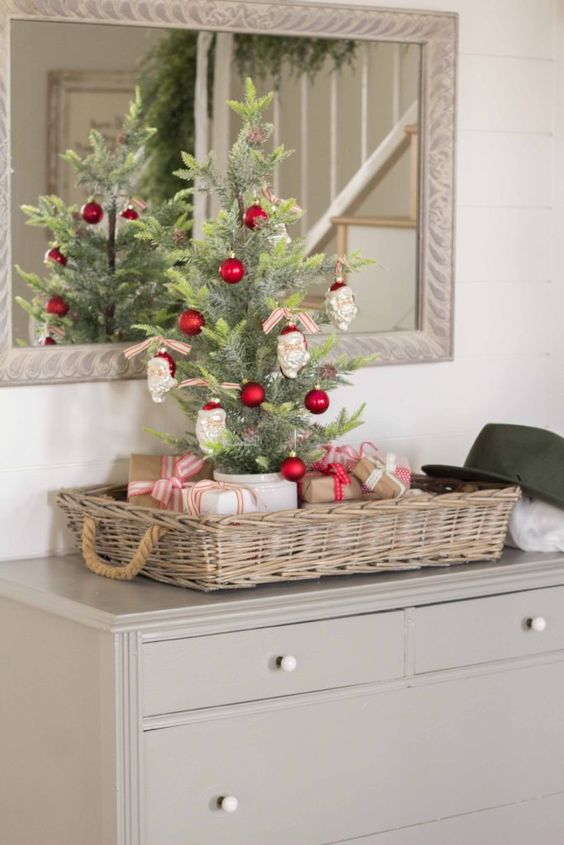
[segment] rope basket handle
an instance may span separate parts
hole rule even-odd
[[[95,550],[96,532],[96,521],[90,516],[85,516],[82,534],[82,551],[87,568],[95,574],[116,580],[132,580],[142,569],[161,537],[167,532],[166,528],[154,525],[149,527],[145,533],[131,561],[124,567],[116,566],[106,563],[99,558]]]

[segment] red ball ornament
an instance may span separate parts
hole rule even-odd
[[[93,200],[91,200],[84,205],[83,205],[80,212],[83,220],[89,224],[97,224],[103,219],[104,213],[102,206]]]
[[[187,309],[180,314],[178,320],[178,329],[187,335],[192,336],[198,335],[205,324],[205,319],[201,312],[194,309]]]
[[[297,456],[294,452],[290,452],[290,456],[283,460],[280,466],[280,473],[286,480],[295,482],[299,481],[304,477],[306,470],[306,466],[303,460]]]
[[[243,222],[246,227],[250,229],[253,229],[265,223],[268,219],[268,214],[256,200],[253,204],[246,209],[243,215]]]
[[[45,346],[52,345],[57,345],[56,340],[52,337],[48,335],[39,340],[39,345]]]
[[[243,405],[250,407],[259,407],[265,399],[266,393],[262,385],[255,382],[247,382],[241,387],[240,399]]]
[[[67,258],[60,250],[58,246],[54,246],[45,253],[44,259],[44,263],[53,262],[58,264],[64,267],[67,265]]]
[[[69,310],[69,305],[64,299],[64,298],[58,295],[54,295],[48,299],[45,305],[45,309],[46,313],[60,317],[65,317]]]
[[[136,210],[132,205],[128,205],[127,207],[120,212],[120,217],[127,220],[135,220],[139,219],[139,214]]]
[[[313,414],[322,414],[328,409],[330,402],[329,396],[326,391],[322,390],[317,386],[307,393],[304,399],[304,405],[308,411]]]
[[[161,349],[155,353],[154,357],[163,359],[167,361],[169,368],[170,375],[173,379],[176,371],[176,362],[168,352],[164,349]]]
[[[227,284],[237,284],[242,280],[245,274],[245,268],[242,262],[232,253],[229,257],[222,262],[219,269],[220,276]]]

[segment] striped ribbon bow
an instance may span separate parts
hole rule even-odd
[[[184,381],[180,382],[179,387],[198,386],[210,387],[208,380],[200,377],[183,380]],[[240,383],[230,382],[223,382],[219,384],[219,388],[226,389],[238,389],[241,387]]]
[[[315,333],[321,331],[311,316],[305,312],[293,312],[289,309],[285,307],[276,307],[269,316],[263,323],[263,329],[265,333],[269,333],[281,320],[285,318],[290,321],[295,321],[300,322],[305,330],[310,333]]]
[[[160,346],[167,347],[181,354],[187,355],[191,349],[191,345],[185,342],[172,339],[163,338],[165,337],[158,335],[140,342],[124,350],[124,356],[128,359],[136,356],[149,348],[152,344],[157,344]]]
[[[47,335],[53,335],[57,337],[64,338],[65,334],[64,328],[60,326],[46,325],[45,330]]]
[[[138,481],[130,482],[128,486],[128,497],[150,494],[155,499],[159,502],[161,510],[182,510],[182,497],[181,492],[190,478],[200,471],[204,464],[204,460],[190,452],[180,457],[163,456],[161,460],[161,478],[155,481]]]
[[[331,463],[315,469],[321,473],[333,477],[334,489],[334,501],[342,501],[344,497],[343,488],[346,485],[350,485],[351,481],[350,477],[342,464],[336,463]]]
[[[330,464],[336,463],[342,465],[347,471],[362,458],[367,456],[370,451],[376,456],[378,453],[378,449],[372,442],[364,441],[360,446],[358,451],[349,445],[337,446],[333,444],[324,444],[321,448],[325,449],[325,455],[313,464],[311,468],[321,472],[320,467],[324,467]]]
[[[237,510],[236,514],[243,514],[245,502],[243,493],[247,491],[256,505],[257,497],[255,491],[248,487],[226,482],[220,482],[209,480],[205,480],[193,484],[187,485],[185,491],[185,510],[191,515],[196,516],[200,515],[202,498],[205,493],[213,490],[220,491],[231,491],[235,493]]]

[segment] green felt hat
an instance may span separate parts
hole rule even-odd
[[[426,465],[422,467],[423,471],[431,476],[469,481],[487,480],[519,485],[527,494],[564,509],[564,438],[547,430],[528,426],[501,424],[488,424],[482,430],[473,444],[463,467],[443,465]]]

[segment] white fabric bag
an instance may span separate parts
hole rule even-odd
[[[508,533],[505,541],[505,545],[527,551],[551,552],[564,551],[564,509],[559,508],[538,499],[524,496],[514,506],[510,519]]]

